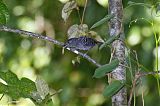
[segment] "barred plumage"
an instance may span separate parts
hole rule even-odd
[[[79,50],[88,50],[95,46],[97,44],[102,44],[102,43],[97,41],[92,38],[85,36],[80,36],[82,37],[68,39],[64,46],[65,48],[69,48]]]

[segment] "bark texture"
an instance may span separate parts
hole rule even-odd
[[[107,1],[109,2],[109,14],[111,14],[115,17],[113,18],[109,21],[109,32],[110,36],[118,36],[119,33],[120,35],[120,36],[119,40],[115,40],[112,44],[112,48],[113,58],[118,58],[120,62],[121,66],[120,64],[111,74],[111,78],[117,80],[124,80],[126,79],[125,76],[125,45],[123,41],[124,39],[124,33],[123,29],[124,30],[122,22],[123,16],[123,9],[122,0],[111,0]],[[127,104],[127,92],[125,87],[121,89],[117,94],[112,97],[112,106],[126,106]]]

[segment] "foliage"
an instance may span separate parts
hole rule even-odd
[[[5,4],[4,4],[2,0],[0,0],[0,24],[6,24],[9,18],[9,13],[8,9]]]
[[[124,86],[124,81],[122,84],[121,81],[115,80],[117,81],[114,81],[109,85],[104,88],[103,95],[106,97],[111,97],[115,94]]]
[[[98,78],[100,78],[106,76],[106,74],[110,73],[112,71],[117,67],[118,67],[119,61],[120,60],[116,59],[112,61],[110,62],[112,63],[106,64],[96,69],[94,74],[93,77]]]
[[[69,17],[69,16],[71,13],[73,9],[77,8],[77,3],[74,1],[69,1],[71,2],[67,2],[64,6],[62,10],[62,18],[64,19],[65,23],[66,21]]]
[[[113,18],[113,15],[107,15],[99,21],[92,25],[93,26],[89,29],[91,29],[95,28],[108,21],[112,18]]]
[[[35,83],[27,78],[22,78],[19,80],[17,76],[13,72],[9,71],[5,72],[0,72],[0,77],[5,83],[6,81],[6,84],[0,83],[1,87],[0,88],[0,93],[2,94],[6,94],[10,96],[13,100],[17,100],[22,97],[25,98],[30,98],[34,103],[38,105],[42,105],[42,106],[50,102],[52,102],[51,99],[52,95],[49,94],[49,88],[46,82],[44,82],[44,80],[39,77],[37,78]],[[59,90],[58,92],[60,92]]]
[[[54,37],[59,40],[64,41],[66,37],[70,38],[89,35],[89,34],[93,28],[96,34],[96,37],[102,37],[105,42],[100,47],[100,51],[93,49],[88,53],[99,62],[105,64],[96,69],[93,65],[82,59],[81,59],[79,63],[71,64],[71,61],[75,59],[72,54],[67,52],[63,55],[61,54],[61,50],[57,47],[39,40],[23,38],[13,37],[11,33],[4,33],[0,32],[0,77],[8,84],[0,83],[0,93],[10,96],[13,100],[17,100],[22,97],[25,98],[29,98],[37,105],[44,105],[47,103],[58,106],[63,105],[67,105],[71,106],[76,104],[89,106],[104,105],[109,105],[109,101],[105,101],[104,97],[98,95],[103,95],[107,97],[111,97],[116,93],[124,86],[128,87],[128,89],[135,89],[129,94],[133,94],[134,99],[134,104],[141,105],[142,100],[146,106],[156,105],[159,100],[158,97],[159,81],[159,76],[151,77],[143,77],[137,80],[135,85],[134,80],[139,73],[155,70],[158,72],[159,67],[158,52],[158,48],[160,40],[159,33],[159,12],[159,2],[148,1],[144,3],[140,1],[136,2],[130,1],[124,1],[124,16],[125,18],[124,23],[126,39],[127,52],[126,57],[127,81],[114,81],[106,86],[106,78],[101,78],[113,70],[119,63],[117,59],[108,64],[105,62],[109,60],[110,54],[110,48],[106,48],[115,40],[120,38],[118,37],[108,37],[106,25],[107,21],[114,17],[108,14],[106,16],[106,9],[98,5],[96,1],[92,0],[89,1],[84,19],[85,25],[78,16],[83,13],[81,6],[84,6],[84,1],[80,0],[68,2],[64,6],[58,1],[48,1],[42,0],[38,3],[33,1],[21,1],[15,0],[11,2],[6,0],[5,4],[4,4],[2,0],[0,2],[0,24],[5,24],[8,20],[8,24],[25,30],[34,31]],[[63,87],[63,91],[59,96],[50,94],[49,87],[58,89]],[[29,79],[34,79],[31,73],[37,73],[33,76],[41,75],[48,83],[48,84],[42,79],[38,77],[35,83]],[[128,41],[132,35],[138,36],[140,39],[137,44],[135,39],[132,38],[132,42]],[[12,69],[13,71],[1,72],[5,69]],[[30,72],[28,78],[25,70]],[[155,48],[155,58],[154,60],[153,51]],[[22,75],[21,80],[16,76]],[[61,16],[65,22],[59,20]],[[9,9],[11,15],[9,20],[9,14],[8,9]],[[81,27],[82,24],[88,27]],[[93,79],[92,76],[100,79]],[[59,14],[61,9],[63,14]],[[52,36],[55,31],[56,36]],[[32,24],[35,20],[36,24]],[[91,71],[95,69],[95,73]],[[57,93],[61,92],[61,90],[56,92]],[[51,96],[54,102],[51,101]],[[137,52],[133,51],[132,49],[136,50]],[[157,83],[154,82],[156,78]],[[9,8],[6,7],[6,3]]]
[[[6,83],[6,85],[2,83],[1,84],[0,93],[10,95],[8,96],[12,97],[13,100],[16,100],[21,97],[27,98],[31,98],[31,93],[35,91],[36,91],[36,87],[33,81],[30,80],[26,78],[22,78],[20,81],[18,78],[13,72],[9,71],[5,72],[0,72],[0,78],[4,80]]]

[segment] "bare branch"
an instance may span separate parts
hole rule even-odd
[[[160,74],[160,71],[150,71],[152,72],[139,73],[137,73],[138,79],[141,77],[145,76],[150,75]]]
[[[63,47],[64,45],[64,43],[51,38],[46,36],[44,36],[40,34],[35,33],[23,30],[18,29],[14,29],[6,26],[0,26],[0,31],[10,32],[18,34],[22,35],[20,34],[35,38],[37,38],[47,41],[51,42],[56,45]],[[97,66],[97,67],[102,66],[100,64],[96,62],[96,61],[86,54],[83,53],[72,49],[66,48],[64,48],[76,54],[81,56],[86,59],[90,62]]]

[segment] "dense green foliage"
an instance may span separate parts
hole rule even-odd
[[[105,65],[97,69],[95,65],[82,58],[78,59],[76,55],[66,50],[62,55],[62,48],[61,48],[48,42],[43,41],[39,39],[28,38],[22,37],[12,33],[4,32],[0,32],[0,78],[4,80],[7,84],[0,83],[0,94],[6,94],[0,101],[0,105],[13,104],[20,106],[28,106],[35,105],[32,103],[50,102],[52,97],[54,106],[96,106],[111,105],[110,98],[106,98],[103,96],[112,96],[125,85],[128,87],[128,95],[132,87],[131,84],[135,77],[134,76],[137,71],[152,71],[156,70],[156,64],[158,65],[156,54],[158,47],[160,29],[159,22],[160,24],[159,9],[159,5],[158,1],[141,0],[129,2],[126,0],[123,1],[124,7],[124,26],[126,39],[125,41],[128,49],[126,58],[129,69],[127,67],[127,84],[122,83],[119,81],[112,82],[110,86],[106,85],[108,79],[104,75],[109,72],[117,66],[118,62],[114,62],[113,64],[109,64],[110,54],[110,48],[106,46],[107,45],[116,38],[111,38],[107,40],[109,37],[107,32],[108,30],[107,21],[113,16],[107,15],[107,6],[105,7],[101,6],[96,0],[89,0],[84,19],[84,23],[91,27],[106,41],[99,51],[97,47],[95,47],[87,53],[98,62]],[[7,6],[0,4],[0,24],[5,24],[7,21],[7,26],[13,27],[43,34],[64,42],[67,40],[67,31],[70,26],[74,24],[80,24],[78,13],[74,9],[65,23],[61,17],[61,11],[64,4],[57,0],[34,0],[3,0]],[[158,105],[160,97],[158,94],[157,84],[159,77],[149,76],[141,78],[140,82],[136,88],[136,92],[134,92],[136,97],[134,100],[137,106],[142,104],[142,91],[144,98],[145,106]],[[36,78],[39,74],[47,83],[40,81],[44,86],[37,87],[36,83]],[[83,0],[77,0],[80,7],[80,14],[82,17],[83,8],[85,1]],[[48,85],[51,91],[42,92],[40,93],[41,89],[43,91]],[[64,90],[56,95],[51,96],[59,89],[63,89]],[[100,79],[93,78],[93,75],[98,78],[104,76]],[[24,100],[24,98],[30,98],[31,100]],[[20,100],[15,104],[14,100]],[[105,70],[106,66],[110,70]],[[23,100],[18,98],[23,97]],[[35,96],[32,95],[34,92]],[[10,19],[8,19],[10,14]],[[10,70],[12,71],[5,71]]]

